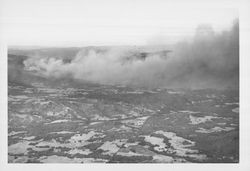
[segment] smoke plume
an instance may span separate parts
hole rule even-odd
[[[211,27],[202,25],[197,28],[196,33],[192,41],[176,43],[170,50],[172,51],[166,59],[157,53],[149,53],[145,59],[136,58],[136,54],[141,54],[140,50],[130,47],[111,47],[104,50],[99,50],[91,48],[80,50],[76,56],[66,63],[63,59],[57,58],[40,56],[27,58],[23,63],[25,70],[31,71],[42,77],[49,78],[60,79],[67,78],[103,84],[116,84],[133,85],[145,87],[166,87],[189,88],[216,88],[229,87],[238,88],[239,80],[239,24],[237,19],[229,31],[225,31],[220,33],[215,33]]]

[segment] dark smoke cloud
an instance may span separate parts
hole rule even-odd
[[[203,33],[199,30],[203,28],[203,26],[197,28],[197,33],[192,42],[188,43],[183,42],[176,45],[173,66],[177,66],[180,70],[171,70],[173,75],[171,82],[178,84],[184,83],[185,86],[196,87],[231,87],[238,88],[239,84],[239,24],[238,20],[235,20],[233,26],[229,31],[225,31],[219,34],[214,33],[207,25],[203,30],[209,29]]]
[[[156,53],[150,53],[145,60],[127,58],[141,52],[138,49],[125,47],[112,47],[105,50],[97,50],[93,48],[81,50],[70,62],[66,62],[62,59],[50,57],[47,58],[39,56],[27,58],[24,62],[24,68],[33,72],[40,76],[47,78],[62,79],[67,78],[105,84],[118,84],[133,85],[147,87],[164,87],[187,88],[222,88],[227,87],[238,88],[239,84],[239,23],[237,19],[230,30],[219,33],[215,33],[211,27],[206,25],[202,25],[197,28],[195,36],[192,41],[186,42],[179,42],[171,48],[172,52],[169,58],[162,58],[162,56]]]

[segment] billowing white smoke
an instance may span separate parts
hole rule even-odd
[[[230,31],[226,31],[220,34],[214,34],[205,38],[199,35],[190,43],[184,42],[179,43],[174,46],[173,51],[170,58],[164,59],[156,54],[152,54],[144,60],[125,60],[129,57],[137,50],[129,48],[110,48],[104,51],[100,51],[93,48],[91,49],[84,49],[77,54],[69,63],[65,63],[62,59],[38,57],[32,57],[24,61],[25,68],[31,70],[36,70],[38,74],[47,77],[60,79],[69,77],[70,78],[104,84],[124,84],[153,87],[162,86],[170,87],[199,88],[217,88],[223,86],[238,87],[239,77],[239,34],[238,21]]]
[[[59,78],[66,77],[70,76],[76,79],[89,81],[98,83],[111,84],[139,84],[144,83],[149,84],[153,84],[154,77],[162,73],[167,64],[166,61],[159,56],[155,55],[156,56],[150,55],[145,61],[141,60],[125,59],[131,54],[133,54],[133,50],[124,48],[111,48],[104,52],[98,52],[93,49],[89,50],[84,49],[78,53],[74,59],[69,63],[64,63],[62,59],[50,58],[38,57],[30,58],[24,62],[25,68],[29,70],[37,71],[42,76]]]

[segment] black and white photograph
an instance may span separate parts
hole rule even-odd
[[[229,4],[216,1],[207,1],[199,2],[195,0],[185,1],[143,0],[128,1],[100,0],[3,0],[1,4],[0,20],[6,51],[6,113],[1,113],[7,120],[1,125],[6,131],[6,153],[7,163],[44,164],[48,163],[61,164],[66,163],[79,164],[101,163],[174,164],[194,163],[205,164],[227,163],[240,164],[241,136],[246,136],[247,132],[241,134],[240,129],[241,106],[240,93],[240,56],[240,47],[241,22],[240,9],[231,0]]]

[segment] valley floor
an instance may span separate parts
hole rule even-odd
[[[239,96],[238,91],[228,90],[184,90],[156,89],[139,89],[122,86],[85,86],[81,88],[50,87],[40,83],[35,83],[29,86],[9,82],[8,89],[8,163],[15,163],[173,163],[192,162],[199,163],[228,162],[232,163],[239,162]]]

